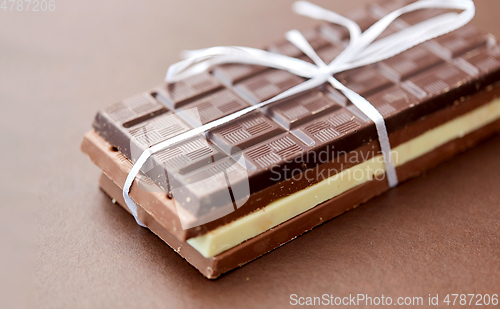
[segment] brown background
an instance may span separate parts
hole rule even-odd
[[[500,192],[500,136],[492,139],[473,150],[312,231],[281,248],[213,282],[206,279],[151,233],[137,226],[131,216],[110,202],[97,186],[99,171],[78,149],[82,136],[90,128],[93,116],[98,109],[160,83],[169,64],[178,61],[178,51],[217,45],[245,45],[260,47],[281,37],[286,30],[307,27],[315,22],[292,14],[289,1],[264,0],[172,1],[64,1],[56,0],[56,12],[0,12],[0,60],[1,148],[0,285],[1,307],[100,308],[159,307],[217,308],[228,302],[232,307],[286,307],[292,292],[302,296],[320,296],[325,293],[346,297],[349,293],[366,293],[372,296],[425,296],[438,293],[443,299],[446,293],[500,293]],[[500,36],[500,0],[478,0],[474,23]],[[342,13],[367,1],[317,0],[313,2]]]

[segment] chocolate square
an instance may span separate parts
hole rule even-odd
[[[388,87],[392,85],[392,82],[378,71],[374,64],[366,66],[339,73],[334,75],[335,78],[340,81],[343,85],[357,93],[362,96],[367,96]]]
[[[393,57],[380,62],[377,65],[381,72],[394,81],[402,81],[427,69],[440,63],[444,62],[443,59],[432,53],[424,45],[419,45]]]
[[[222,88],[222,84],[215,78],[208,73],[205,72],[200,74],[187,78],[175,83],[167,84],[162,91],[158,92],[158,99],[169,108],[174,109],[178,108],[190,101],[208,94],[218,89]]]
[[[269,99],[305,81],[304,79],[286,71],[274,69],[272,69],[248,79],[236,85],[234,89],[247,98],[253,103],[258,103]]]

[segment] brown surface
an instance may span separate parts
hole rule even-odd
[[[418,178],[324,225],[254,262],[213,282],[204,278],[154,235],[136,225],[130,215],[112,204],[97,187],[99,172],[78,149],[81,138],[90,127],[94,114],[98,109],[155,85],[162,79],[167,66],[176,61],[179,50],[225,44],[260,46],[281,37],[286,30],[306,27],[314,22],[292,14],[289,8],[291,1],[156,1],[56,1],[56,12],[0,12],[0,99],[2,103],[1,141],[2,149],[0,193],[2,197],[0,275],[1,304],[6,308],[19,307],[23,302],[34,307],[68,308],[97,307],[197,307],[218,308],[223,301],[242,306],[285,307],[291,293],[310,296],[328,293],[344,296],[353,293],[399,296],[425,296],[430,293],[500,293],[500,231],[499,227],[500,137],[495,138]],[[476,2],[478,11],[475,24],[500,36],[497,13],[500,9],[498,0],[482,0]],[[342,13],[367,1],[323,1],[314,1]]]

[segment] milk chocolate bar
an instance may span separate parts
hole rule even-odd
[[[173,247],[180,243],[202,256],[195,259],[205,262],[190,262],[208,277],[215,277],[237,266],[233,263],[218,267],[203,260],[212,258],[231,259],[243,264],[331,218],[386,190],[382,164],[375,160],[380,157],[375,126],[347,98],[330,87],[324,86],[284,100],[208,132],[207,136],[200,136],[154,154],[141,170],[146,176],[140,178],[151,187],[162,188],[149,193],[134,186],[130,194],[143,211],[141,220]],[[422,44],[385,61],[334,75],[343,84],[365,97],[380,111],[386,121],[392,147],[399,156],[395,161],[400,182],[415,175],[497,131],[499,87],[496,83],[500,77],[500,48],[488,34],[469,25],[454,32]],[[131,165],[145,149],[181,133],[272,97],[304,81],[289,72],[248,65],[230,64],[213,68],[211,72],[200,74],[174,84],[162,85],[100,111],[93,122],[96,133],[86,134],[82,148],[113,182],[121,187]],[[349,37],[335,30],[336,26],[325,24],[303,33],[325,62],[329,62],[341,52]],[[367,28],[377,20],[377,14],[386,9],[387,1],[351,13],[351,18],[363,20],[361,28]],[[260,237],[295,220],[302,220],[301,227],[287,233],[281,243]],[[403,19],[392,27],[403,28],[439,14],[423,10],[418,14]],[[303,54],[286,43],[279,42],[268,47],[272,51],[305,59]],[[366,175],[366,179],[345,181],[339,179],[362,168],[378,168],[382,173]],[[264,250],[248,254],[243,249],[248,242],[268,242]],[[201,224],[185,229],[178,217],[191,218]],[[370,183],[377,183],[372,192],[355,197],[360,188],[371,188]],[[179,192],[188,198],[179,201],[172,192]],[[339,187],[327,190],[326,181]],[[333,154],[325,161],[320,158],[325,153]],[[407,1],[400,0],[392,4],[404,6]],[[204,186],[199,184],[210,177],[212,181]],[[249,190],[239,190],[247,181]],[[383,36],[392,33],[396,28],[389,28]],[[327,213],[318,220],[317,214],[322,211]],[[340,205],[338,199],[350,201]]]

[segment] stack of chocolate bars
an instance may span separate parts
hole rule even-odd
[[[389,190],[375,125],[339,92],[327,86],[322,86],[249,114],[200,136],[155,153],[143,167],[129,194],[138,206],[138,217],[144,224],[204,275],[211,279],[251,261],[325,222]],[[500,47],[492,36],[469,24],[458,30],[424,43],[382,62],[337,74],[336,78],[346,86],[364,97],[378,109],[385,119],[399,182],[407,180],[471,147],[500,130]],[[127,210],[122,194],[124,182],[134,163],[145,149],[179,134],[270,98],[305,80],[285,71],[243,64],[226,64],[173,84],[164,84],[105,108],[97,113],[92,130],[85,135],[81,148],[103,172],[99,184],[104,192]],[[326,23],[302,33],[327,64],[342,51],[350,35],[344,27]],[[412,0],[381,1],[347,14],[365,30],[380,18]],[[438,8],[408,13],[398,19],[384,32],[382,37],[442,13]],[[270,51],[310,61],[301,51],[285,40],[267,47]]]

